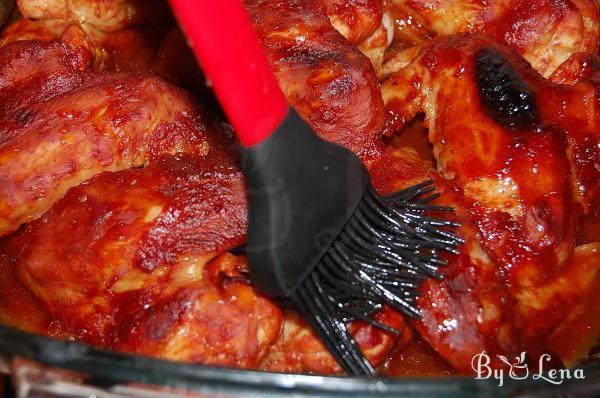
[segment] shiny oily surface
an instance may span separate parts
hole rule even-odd
[[[289,47],[290,40],[286,41],[284,35],[289,32],[279,26],[269,18],[257,19],[255,23],[265,28],[265,40],[270,39],[274,46],[270,48],[272,58],[281,64],[280,77],[283,82],[292,82],[287,89],[291,98],[298,98],[297,94],[308,93],[309,95],[300,98],[299,105],[309,105],[304,108],[304,114],[315,117],[312,121],[323,136],[351,147],[360,146],[370,142],[382,126],[382,110],[375,87],[377,83],[372,74],[362,74],[369,66],[356,50],[346,45],[324,21],[323,13],[310,7],[310,1],[299,1],[295,3],[304,6],[295,8],[283,6],[290,17],[283,20],[288,24],[300,15],[312,22],[317,21],[317,25],[332,38],[331,42],[320,43],[324,52],[320,53],[310,46],[309,42],[320,38],[307,35],[309,43]],[[395,354],[388,361],[383,373],[394,375],[447,375],[451,367],[417,338],[413,337],[412,342]],[[189,373],[178,370],[179,374],[194,379],[205,371],[216,378],[221,378],[224,383],[233,381],[247,385],[260,381],[267,386],[280,385],[287,380],[289,385],[302,388],[318,388],[331,391],[336,386],[341,387],[332,380],[332,384],[324,383],[320,377],[287,376],[272,375],[256,376],[255,372],[245,373],[234,370],[228,377],[225,371],[215,371],[211,368],[191,366]],[[444,335],[449,336],[463,326],[459,317],[452,314],[454,297],[450,296],[449,300],[442,302],[447,305],[438,312],[425,303],[429,320],[435,320],[438,315],[444,321],[420,324],[420,332],[424,335],[430,332],[429,338],[435,342],[439,351],[450,347],[451,339],[445,339]],[[6,317],[9,324],[21,322],[29,329],[42,331],[55,330],[45,317],[34,308],[35,306],[25,293],[8,284],[2,288],[9,296],[17,302],[32,303],[29,310],[16,309],[14,314]],[[407,164],[422,165],[417,168],[427,175],[433,156],[431,149],[417,123],[414,128],[414,134],[405,129],[394,141],[396,149],[408,146],[414,148],[421,159],[413,159]],[[412,178],[400,164],[393,162],[394,152],[387,153],[383,162],[374,166],[379,183],[378,188],[384,191],[393,190],[400,187],[386,180],[386,169],[403,174],[406,179]],[[397,391],[398,384],[390,381],[380,384],[371,384],[353,380],[346,383],[361,391]],[[163,368],[164,363],[150,360],[142,361],[134,365],[125,358],[131,370],[138,370],[138,378],[153,378],[158,381],[159,376],[150,376],[147,367]],[[368,103],[370,111],[363,114],[350,114],[344,119],[345,125],[336,124],[335,116],[340,114],[339,110],[354,109],[346,104]],[[310,355],[301,357],[307,353],[301,350],[304,346],[295,342],[307,342],[301,336],[291,336],[289,345],[284,347],[310,364]],[[598,235],[594,231],[594,219],[592,214],[585,222],[584,233],[576,243],[584,243],[598,240]],[[363,333],[366,342],[372,345],[372,350],[377,351],[380,343],[389,348],[389,342],[382,341],[381,336],[374,333]],[[301,372],[302,368],[289,368],[291,361],[276,362],[279,358],[275,358],[269,369],[278,371]],[[275,1],[262,1],[257,13],[263,12],[276,9],[283,3]],[[432,284],[428,292],[434,294],[453,292],[448,286]],[[342,131],[353,131],[354,126],[359,130],[372,132],[374,134],[343,136]],[[116,69],[137,68],[144,69],[143,65],[137,65],[126,63],[126,56],[123,64],[110,66]],[[455,355],[451,350],[442,352],[454,361],[465,363],[464,359]],[[49,362],[61,362],[60,358],[46,352],[41,355]],[[302,79],[306,74],[314,71],[315,62],[322,62],[323,68],[317,69],[310,79]],[[462,385],[458,389],[469,388],[473,389],[472,384],[458,379],[453,385]],[[2,352],[13,353],[24,346],[15,344],[15,348],[3,347]],[[294,79],[302,85],[306,83],[308,88],[296,93]],[[586,325],[579,327],[576,321],[571,326],[579,333],[583,333]],[[561,347],[561,335],[556,335],[553,346]],[[432,391],[423,387],[419,380],[410,386],[418,386],[420,391]],[[325,371],[331,371],[332,365],[324,359]],[[169,371],[174,369],[167,366],[161,376],[172,375]],[[83,353],[79,346],[73,345],[70,349],[74,352]],[[594,178],[593,172],[584,187],[594,187],[589,182]],[[269,30],[280,35],[273,38],[268,35]],[[239,282],[243,282],[243,277],[235,280],[233,284],[235,288]],[[447,394],[455,391],[448,382]],[[568,343],[569,333],[564,333],[562,337]],[[115,48],[125,45],[115,40]],[[457,276],[465,276],[458,266]],[[474,342],[485,344],[485,339],[478,339]],[[23,115],[22,124],[28,121],[27,115]],[[470,286],[458,283],[458,288]],[[472,300],[473,296],[466,295],[467,301]],[[369,151],[362,156],[369,159]],[[105,354],[97,353],[99,359]],[[2,305],[11,307],[2,300]],[[435,61],[435,57],[430,57],[429,61]],[[47,344],[51,347],[65,347]],[[306,24],[306,29],[311,28],[310,24]],[[409,154],[405,150],[399,154]],[[80,361],[85,362],[83,354]],[[432,381],[431,388],[437,383]],[[444,333],[435,334],[436,330]],[[11,280],[7,275],[7,283]],[[593,381],[594,372],[590,376]],[[408,183],[402,179],[401,183]]]

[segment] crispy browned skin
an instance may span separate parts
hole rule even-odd
[[[430,37],[438,34],[443,35],[472,32],[480,32],[493,36],[514,48],[526,58],[538,72],[547,77],[562,63],[576,52],[594,53],[598,46],[600,23],[598,13],[598,3],[594,0],[412,0],[392,0],[400,30],[398,36],[418,45]]]
[[[292,0],[284,2],[275,0],[246,0],[246,6],[253,19],[254,25],[266,49],[275,73],[288,100],[323,138],[342,145],[365,157],[372,156],[383,125],[383,106],[376,76],[368,59],[331,26],[325,8],[318,2],[306,0]]]
[[[83,62],[77,57],[79,49],[72,51],[68,45],[58,40],[45,45],[34,42],[15,42],[0,49],[0,57],[7,60],[0,68],[0,98],[5,112],[0,120],[0,198],[0,236],[13,231],[23,223],[37,218],[72,187],[103,171],[112,171],[142,166],[164,153],[190,152],[202,155],[206,153],[209,145],[205,138],[198,110],[187,94],[153,77],[118,75],[92,75],[84,70],[86,57]]]
[[[0,100],[2,104],[0,108],[0,119],[4,119],[19,108],[25,108],[33,103],[45,101],[78,87],[89,81],[91,75],[86,71],[91,67],[93,60],[93,54],[90,50],[85,39],[85,33],[76,26],[66,28],[58,41],[44,43],[39,41],[15,42],[0,48]]]
[[[464,205],[478,230],[480,242],[497,266],[493,271],[507,287],[522,319],[517,325],[524,344],[543,343],[572,310],[579,312],[598,282],[598,243],[574,248],[582,208],[592,208],[597,205],[599,173],[593,164],[598,164],[598,89],[589,79],[573,85],[556,85],[542,78],[514,51],[487,37],[474,35],[438,38],[408,66],[390,78],[383,87],[392,126],[400,126],[420,111],[424,111],[439,168],[443,175],[456,183]],[[490,288],[487,278],[476,278],[481,289]],[[430,301],[439,302],[444,296],[432,296]],[[596,339],[599,331],[596,326],[590,334]]]
[[[223,252],[244,242],[246,222],[246,208],[243,178],[235,163],[212,156],[209,160],[186,155],[176,156],[167,155],[146,168],[102,174],[74,188],[39,220],[31,223],[10,239],[10,245],[19,276],[43,304],[54,322],[54,334],[65,337],[72,337],[103,347],[172,359],[240,367],[256,367],[279,333],[281,314],[276,306],[253,291],[244,275],[245,262]]]

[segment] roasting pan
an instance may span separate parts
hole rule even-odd
[[[199,398],[236,397],[341,397],[345,396],[362,397],[528,397],[600,397],[600,357],[580,367],[585,379],[567,379],[556,385],[542,379],[530,378],[518,381],[506,377],[502,386],[498,386],[498,380],[467,377],[388,378],[382,377],[374,379],[260,372],[179,363],[100,350],[81,343],[58,340],[0,325],[0,373],[10,374],[20,397],[91,397],[110,398],[133,397],[195,397]],[[9,18],[14,6],[14,0],[0,0],[0,30]]]

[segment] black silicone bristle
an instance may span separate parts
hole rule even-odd
[[[242,148],[249,200],[247,253],[253,286],[264,294],[284,302],[290,302],[311,325],[335,358],[349,375],[373,375],[373,369],[348,331],[348,323],[357,320],[367,322],[390,333],[400,333],[377,321],[376,314],[386,305],[414,318],[420,316],[416,301],[422,282],[428,278],[440,278],[439,268],[446,264],[440,256],[442,252],[456,253],[456,247],[461,241],[452,231],[458,224],[435,216],[453,209],[431,204],[439,196],[430,180],[385,197],[379,196],[371,186],[369,173],[357,156],[344,148],[320,139],[295,111],[291,110],[281,126],[267,139],[254,147]]]
[[[434,189],[430,180],[392,195],[381,198],[370,186],[366,191],[364,197],[351,219],[342,230],[335,242],[292,297],[292,303],[304,316],[345,371],[351,375],[372,375],[374,370],[348,331],[347,323],[356,320],[362,320],[391,333],[401,333],[376,320],[375,316],[381,309],[383,305],[387,305],[413,318],[419,318],[416,300],[421,283],[428,276],[440,279],[439,267],[446,263],[438,257],[441,251],[454,252],[462,240],[450,230],[458,224],[429,216],[427,212],[436,211],[452,212],[451,208],[428,205],[428,196]]]

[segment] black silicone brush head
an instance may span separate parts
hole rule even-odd
[[[435,197],[430,180],[388,197],[381,197],[371,188],[369,174],[359,159],[348,150],[319,139],[295,111],[291,110],[278,130],[267,140],[256,146],[242,150],[249,197],[249,217],[247,251],[254,286],[267,295],[288,301],[305,317],[342,367],[351,375],[371,375],[374,371],[347,330],[347,323],[353,320],[363,320],[392,333],[396,331],[378,322],[372,317],[386,304],[414,318],[419,316],[415,301],[421,282],[428,277],[439,277],[438,267],[445,263],[437,257],[440,251],[454,251],[461,240],[447,230],[456,224],[428,217],[427,210],[446,211],[451,210],[426,204]]]

